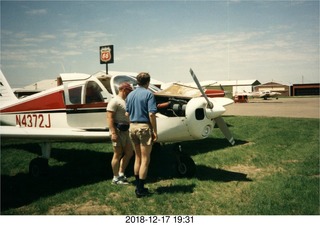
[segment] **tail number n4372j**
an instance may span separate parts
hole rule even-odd
[[[50,128],[51,126],[51,121],[50,114],[18,114],[20,115],[16,115],[16,125],[22,127],[26,127],[43,128]]]

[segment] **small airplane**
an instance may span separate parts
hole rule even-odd
[[[254,98],[264,98],[262,99],[267,100],[269,98],[274,98],[278,99],[278,95],[279,96],[282,94],[278,92],[274,92],[270,90],[263,90],[265,91],[251,92],[247,92],[245,91],[241,93],[237,93],[236,95],[243,95],[250,96]]]
[[[137,84],[136,78],[137,73],[112,72],[99,72],[92,75],[80,73],[61,73],[57,79],[57,86],[19,99],[14,94],[2,71],[0,69],[0,132],[1,138],[14,138],[33,139],[40,143],[42,156],[32,160],[29,165],[29,174],[35,177],[45,174],[48,168],[48,162],[51,152],[51,143],[57,141],[103,142],[110,137],[106,115],[106,107],[111,98],[117,94],[119,85],[123,82],[128,82],[135,88]],[[196,93],[192,88],[192,95],[184,93],[168,93],[168,90],[161,90],[150,83],[149,89],[155,94],[158,110],[157,116],[158,136],[158,143],[177,142],[204,139],[211,134],[216,123],[230,144],[235,145],[235,140],[221,115],[226,111],[225,106],[233,103],[232,99],[221,97],[209,98],[202,88],[194,72],[190,69],[191,74],[198,88]],[[192,176],[195,171],[195,164],[191,158],[184,155],[179,144],[177,154],[177,171],[182,176]]]
[[[278,99],[278,95],[279,96],[282,94],[278,92],[274,92],[270,90],[265,90],[263,91],[255,92],[251,93],[252,98],[253,97],[264,98],[262,99],[267,100],[269,98],[274,98]]]

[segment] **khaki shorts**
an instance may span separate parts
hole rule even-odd
[[[153,137],[152,139],[153,132],[151,127],[150,124],[144,123],[132,123],[130,124],[129,133],[130,137],[133,143],[133,144],[137,145],[141,144],[142,145],[148,146],[153,144]]]
[[[131,144],[131,141],[129,135],[129,131],[121,131],[117,129],[117,134],[118,138],[116,142],[112,141],[112,145],[115,147],[120,147],[124,148],[127,144]]]

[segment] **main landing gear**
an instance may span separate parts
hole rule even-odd
[[[42,158],[43,157],[40,157],[32,159],[29,165],[29,173],[31,177],[37,178],[41,176],[46,174],[48,171],[48,159]]]
[[[40,145],[42,152],[42,156],[40,157],[35,158],[32,160],[31,161],[29,165],[29,173],[31,177],[37,178],[43,175],[47,174],[49,168],[48,163],[48,159],[50,158],[51,148],[51,144],[49,143],[42,143]]]
[[[174,144],[173,147],[173,151],[171,151],[174,155],[173,160],[175,171],[178,177],[183,177],[190,178],[194,176],[196,172],[196,166],[192,158],[187,154],[182,151],[182,147],[181,144]],[[30,162],[29,167],[29,173],[31,177],[37,178],[47,174],[49,168],[48,163],[49,157],[50,159],[51,149],[51,143],[44,143],[40,144],[42,155],[42,156],[35,158]],[[155,142],[154,147],[155,148],[161,148],[160,144]]]

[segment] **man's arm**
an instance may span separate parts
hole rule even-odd
[[[111,134],[111,140],[115,140],[117,139],[116,135],[117,137],[116,129],[114,123],[114,112],[112,111],[107,111],[107,119],[109,126],[109,131]]]
[[[156,118],[155,114],[150,112],[149,115],[150,122],[153,130],[153,141],[156,141],[158,139],[157,132],[157,127]]]

